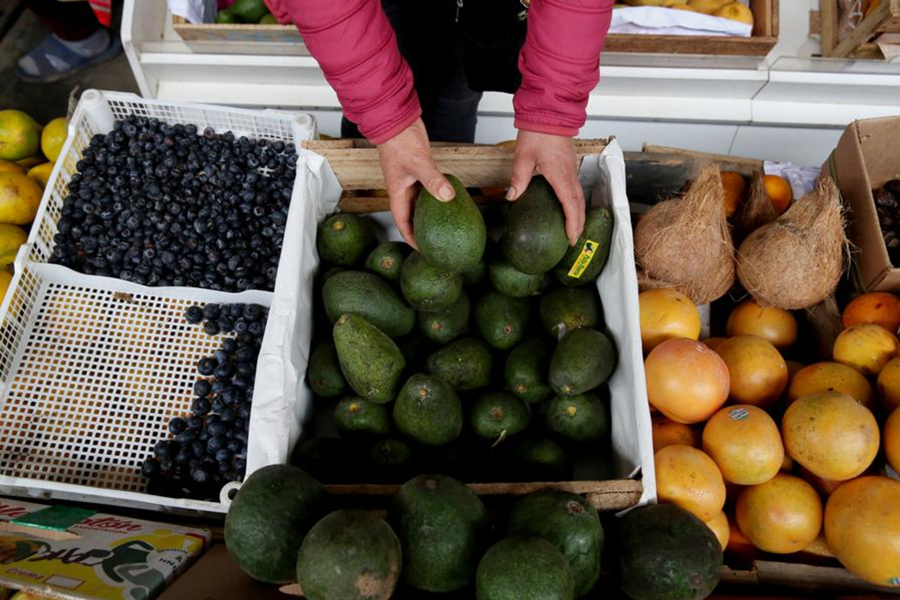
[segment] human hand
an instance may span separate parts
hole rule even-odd
[[[414,236],[411,219],[412,209],[420,184],[437,199],[446,202],[453,200],[456,191],[442,174],[432,159],[429,142],[424,124],[421,119],[417,119],[413,124],[394,137],[378,146],[378,150],[386,187],[390,200],[390,207],[396,224],[405,241],[418,251]]]
[[[585,219],[585,201],[582,189],[578,179],[578,168],[574,143],[569,137],[519,130],[516,142],[514,163],[510,186],[506,199],[512,201],[517,200],[526,189],[533,175],[539,174],[545,177],[555,192],[562,205],[566,219],[566,232],[570,245],[574,246],[583,230]]]

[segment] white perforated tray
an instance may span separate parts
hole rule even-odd
[[[267,375],[256,380],[250,426],[247,473],[272,462],[286,462],[290,439],[299,428],[299,419],[285,419],[305,403],[291,383],[305,366],[305,357],[293,356],[297,295],[309,291],[299,277],[300,217],[294,207],[301,195],[296,184],[289,212],[275,292],[249,291],[237,294],[190,288],[150,288],[112,278],[84,275],[48,262],[67,185],[92,135],[111,131],[114,121],[132,114],[155,117],[170,124],[192,124],[255,138],[286,141],[297,146],[314,134],[314,122],[308,115],[184,105],[144,100],[131,94],[85,91],[69,125],[69,137],[52,174],[27,245],[20,249],[14,277],[0,311],[0,493],[43,498],[68,498],[179,512],[223,513],[228,509],[225,490],[221,502],[205,502],[148,495],[138,469],[157,441],[168,438],[168,419],[189,414],[198,360],[219,348],[222,336],[210,337],[183,319],[184,308],[192,304],[254,302],[271,308],[258,365]]]

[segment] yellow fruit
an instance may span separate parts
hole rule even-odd
[[[830,496],[844,481],[836,481],[823,478],[817,476],[804,467],[800,466],[797,474],[815,488],[820,495],[826,498]]]
[[[36,181],[40,185],[42,189],[46,187],[53,169],[53,163],[48,162],[34,167],[28,171],[27,175]]]
[[[16,164],[23,168],[26,172],[33,167],[46,162],[46,158],[44,157],[42,153],[38,152],[38,153],[21,160],[16,161]]]
[[[883,442],[887,459],[889,464],[895,471],[900,472],[900,409],[893,411],[886,421],[884,426],[883,437]]]
[[[31,223],[34,219],[42,197],[42,191],[39,185],[32,179],[25,175],[13,173],[0,173],[0,223],[6,223],[22,225]]]
[[[819,557],[831,559],[835,558],[833,554],[828,547],[824,534],[825,533],[821,533],[810,545],[803,549],[803,553]]]
[[[686,4],[681,4],[683,5],[677,5],[669,7],[670,8],[676,10],[682,10],[696,12],[700,12]],[[727,205],[728,201],[726,198],[726,212],[727,210]],[[732,213],[733,215],[733,210]]]
[[[763,180],[765,191],[776,214],[780,215],[788,209],[793,199],[793,191],[789,182],[785,179],[776,175],[764,175]],[[748,24],[753,24],[752,13],[749,13],[750,19]],[[749,12],[747,7],[740,5],[744,9]],[[716,16],[725,16],[716,14]],[[739,21],[742,19],[734,19]]]
[[[624,0],[625,4],[633,6],[650,6],[671,7],[677,5],[686,4],[689,0]]]
[[[19,247],[27,241],[28,234],[25,230],[18,226],[9,224],[4,224],[0,223],[0,269],[8,269],[13,263],[18,251]]]
[[[852,397],[858,402],[872,411],[875,407],[875,394],[871,384],[862,374],[848,366],[833,362],[822,362],[804,368],[793,377],[788,388],[786,396],[787,403],[791,404],[801,397],[823,392],[838,392],[846,394]]]
[[[729,387],[729,375],[727,366],[717,354],[700,342],[684,339],[671,339],[654,348],[645,361],[648,401],[658,410],[673,421],[689,424],[704,421],[717,411],[727,399]]]
[[[754,335],[767,341],[781,351],[791,347],[797,341],[797,321],[791,312],[778,308],[761,306],[753,300],[747,300],[738,305],[730,314],[726,326],[726,333],[728,337],[734,337],[740,335]]]
[[[881,399],[882,408],[886,414],[890,414],[898,407],[900,407],[900,358],[895,358],[888,362],[882,370],[877,379],[877,387],[879,395]]]
[[[734,0],[689,0],[688,5],[699,12],[707,14],[712,14],[719,9],[733,1]]]
[[[499,142],[495,144],[494,145],[498,147],[515,147],[516,143],[516,139],[511,139],[513,140],[506,140]]]
[[[700,447],[700,432],[685,424],[678,423],[660,415],[657,415],[652,418],[652,439],[654,452],[658,452],[662,448],[672,445],[687,445],[698,448]]]
[[[707,346],[710,349],[714,351],[723,343],[728,340],[727,338],[721,337],[713,337],[703,340],[703,344]]]
[[[738,499],[735,513],[738,526],[755,547],[768,552],[782,554],[797,552],[810,545],[820,535],[823,519],[822,502],[815,490],[806,482],[799,478],[784,474],[778,474],[769,482],[745,488]]]
[[[641,336],[643,349],[645,354],[664,341],[675,338],[685,338],[695,340],[699,338],[701,326],[701,319],[696,305],[685,295],[673,289],[664,288],[645,291],[639,295]]]
[[[733,2],[724,6],[715,12],[714,16],[736,21],[750,25],[754,25],[754,17],[750,8],[739,2]]]
[[[869,292],[861,295],[852,300],[845,308],[842,314],[842,321],[844,328],[865,323],[871,323],[879,325],[896,334],[900,328],[900,298],[893,294],[885,292]]]
[[[775,421],[762,409],[751,405],[737,405],[723,408],[708,421],[703,432],[703,449],[716,463],[725,481],[741,485],[757,485],[772,479],[781,469],[784,459],[784,450],[780,433]]]
[[[712,530],[724,551],[728,544],[730,536],[730,527],[727,517],[724,512],[720,512],[705,524]]]
[[[750,335],[741,335],[728,340],[716,348],[716,353],[721,356],[728,368],[730,377],[730,385],[729,398],[733,403],[746,404],[767,408],[778,402],[787,386],[788,380],[787,365],[777,349],[764,339]]]
[[[833,349],[834,361],[856,369],[866,376],[877,376],[889,361],[900,354],[900,342],[894,334],[878,325],[870,324],[859,324],[846,329],[840,333],[835,341]]]
[[[736,172],[725,171],[721,173],[722,184],[725,194],[724,199],[726,218],[733,216],[745,199],[747,192],[747,182],[741,174]],[[684,5],[679,7],[673,7],[696,12],[701,12],[689,5]]]
[[[12,274],[7,271],[0,271],[0,304],[3,300],[11,282]]]
[[[50,162],[54,163],[57,159],[68,136],[67,121],[66,117],[61,117],[51,120],[44,128],[41,135],[41,149],[43,153]]]
[[[878,453],[880,437],[878,425],[872,413],[848,395],[835,392],[825,392],[800,398],[787,409],[782,419],[782,435],[786,451],[795,461],[818,477],[835,481],[845,481],[861,475],[871,464]]]
[[[20,174],[25,174],[26,170],[21,166],[14,162],[9,161],[0,159],[0,173],[9,172]]]
[[[828,499],[825,511],[824,527],[828,548],[850,572],[871,583],[883,586],[900,587],[900,493],[900,482],[882,476],[867,476],[843,484]]]
[[[726,497],[726,490],[722,476],[713,460],[702,451],[692,447],[683,445],[671,445],[657,452],[654,457],[658,498],[660,502],[676,504],[692,513],[705,522],[710,521],[723,509]]]
[[[0,159],[16,161],[26,158],[38,152],[40,144],[40,129],[37,123],[26,113],[16,110],[2,110],[0,114]]]

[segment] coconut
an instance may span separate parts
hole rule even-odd
[[[743,205],[734,222],[735,242],[737,244],[758,228],[775,221],[778,217],[769,199],[765,189],[763,174],[756,171],[753,176],[749,198]]]
[[[799,309],[816,305],[833,293],[842,275],[849,247],[845,233],[839,193],[832,179],[823,175],[817,182],[814,190],[797,201],[777,220],[754,231],[742,243],[737,255],[737,275],[741,283],[760,305],[786,309]]]
[[[730,289],[734,281],[734,251],[725,214],[724,193],[718,165],[713,164],[702,170],[686,194],[680,199],[667,200],[652,207],[640,220],[635,230],[634,240],[636,258],[648,278],[669,283],[697,304],[705,304],[719,298]]]

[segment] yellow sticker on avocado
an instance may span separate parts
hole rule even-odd
[[[568,276],[578,279],[581,277],[590,264],[593,259],[595,254],[599,247],[599,243],[592,240],[586,240],[581,252],[568,272]]]

